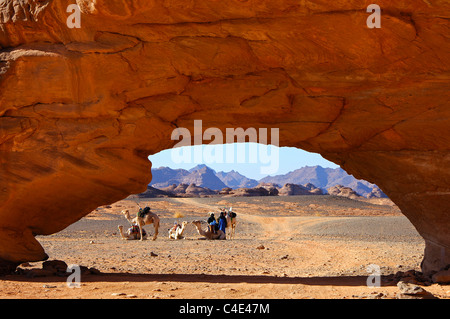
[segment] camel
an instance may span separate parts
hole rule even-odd
[[[227,223],[226,230],[228,231],[229,228],[229,232],[228,232],[230,240],[231,238],[235,236],[236,222],[236,217],[231,218],[230,213],[227,213],[226,215]]]
[[[224,212],[226,215],[227,224],[226,229],[230,239],[235,236],[236,222],[236,214],[234,214],[234,217],[229,216],[232,214],[231,206],[228,212],[226,209],[221,209],[221,212]]]
[[[188,224],[188,222],[187,221],[183,221],[181,225],[181,227],[178,225],[174,227],[172,227],[169,231],[169,239],[184,239],[183,234],[184,231]]]
[[[124,234],[122,225],[119,225],[118,228],[122,239],[125,240],[135,240],[140,239],[140,233],[132,232],[132,229],[129,229],[126,234]],[[143,235],[144,239],[146,239],[147,235],[145,232]]]
[[[202,221],[197,220],[190,222],[196,227],[197,231],[199,234],[207,239],[212,240],[217,239],[221,240],[225,240],[226,238],[226,236],[224,232],[220,230],[217,230],[216,234],[212,233],[209,229],[203,230],[201,225],[202,223]]]
[[[156,240],[158,233],[158,232],[160,221],[159,217],[154,213],[150,211],[143,217],[136,216],[135,218],[131,219],[130,214],[128,210],[123,210],[122,213],[132,226],[134,225],[138,225],[140,230],[140,238],[141,242],[143,240],[142,231],[142,227],[149,224],[153,224],[154,225],[155,233],[152,240]]]

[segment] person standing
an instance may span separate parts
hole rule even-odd
[[[220,214],[218,221],[219,229],[223,231],[225,234],[225,232],[227,225],[227,221],[224,210]]]

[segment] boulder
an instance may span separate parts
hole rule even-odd
[[[423,288],[417,285],[400,281],[396,284],[400,291],[400,295],[398,295],[398,299],[436,299],[436,297],[429,292],[427,291]]]

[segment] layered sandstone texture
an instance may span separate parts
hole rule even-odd
[[[58,232],[98,207],[145,190],[152,177],[148,155],[175,146],[170,134],[175,128],[183,127],[193,131],[194,120],[203,120],[203,128],[279,128],[281,146],[296,147],[321,154],[355,176],[377,184],[403,211],[427,242],[422,270],[429,272],[450,263],[450,84],[449,2],[442,0],[380,0],[376,2],[381,8],[381,28],[367,28],[367,6],[374,1],[349,0],[335,1],[311,0],[76,0],[81,12],[81,28],[68,28],[67,0],[0,0],[0,258],[4,266],[45,259],[47,255],[33,236]]]

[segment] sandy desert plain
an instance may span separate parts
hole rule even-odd
[[[398,279],[400,272],[419,271],[424,249],[424,241],[395,205],[389,199],[371,199],[357,200],[327,195],[322,196],[171,198],[138,198],[133,196],[110,205],[101,207],[57,234],[37,237],[49,256],[49,260],[58,260],[95,269],[96,273],[81,274],[81,288],[67,288],[66,277],[30,275],[33,269],[42,269],[42,262],[26,263],[18,267],[20,274],[8,275],[0,278],[0,298],[27,299],[76,299],[255,299],[394,299],[399,297]],[[184,240],[169,240],[168,231],[175,221],[206,220],[210,211],[218,212],[220,208],[231,206],[237,214],[236,238],[220,241],[201,240],[192,223],[187,226]],[[120,212],[124,209],[130,209],[133,218],[137,211],[136,200],[141,206],[148,205],[162,220],[157,240],[134,241],[121,240],[117,225],[130,226]],[[379,265],[381,272],[381,287],[367,287],[368,272],[367,267],[372,264]],[[422,287],[438,298],[450,298],[450,286],[432,284]],[[153,225],[144,226],[150,236],[154,233]],[[174,218],[176,213],[185,215],[181,218]]]

